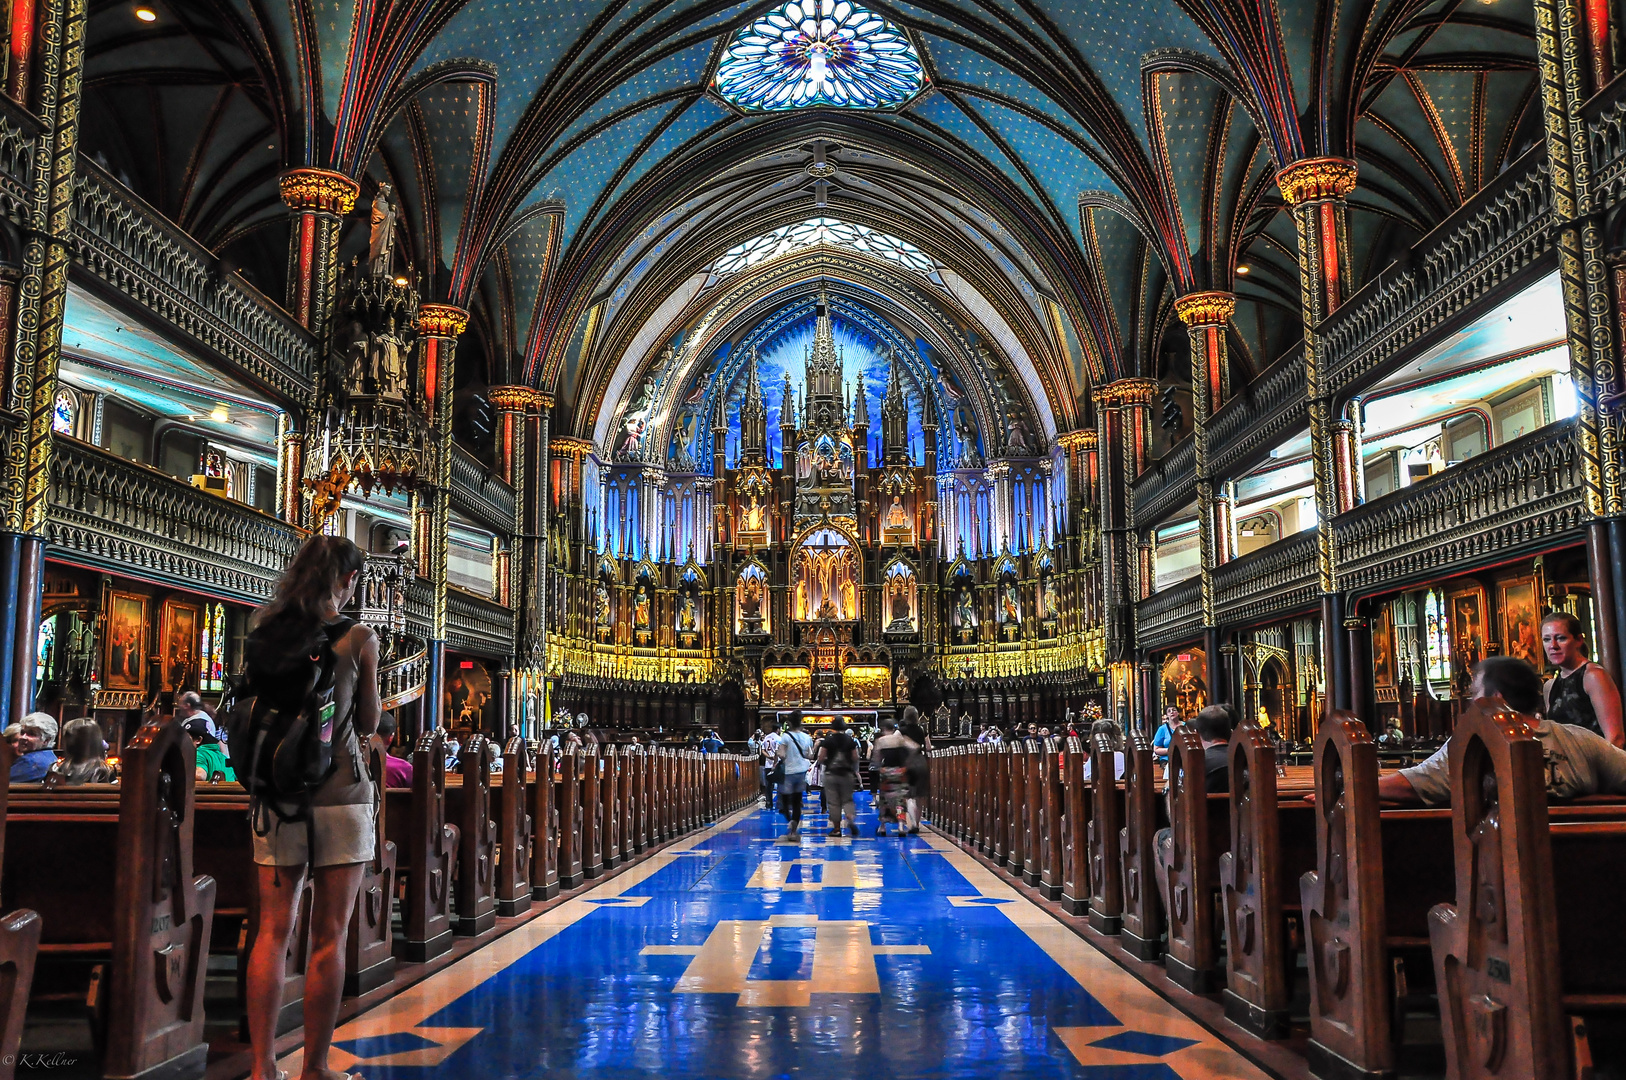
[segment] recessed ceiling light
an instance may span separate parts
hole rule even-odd
[[[406,287],[409,283],[408,279],[404,277],[397,277],[395,280],[395,284],[400,287]]]
[[[210,419],[217,423],[225,423],[229,422],[229,408],[224,404],[217,404],[210,413]]]
[[[1251,268],[1245,264],[1241,264],[1236,267],[1236,274],[1245,276],[1251,272]]]
[[[134,12],[137,18],[144,22],[151,23],[157,21],[157,14],[152,8],[144,6],[135,8]]]

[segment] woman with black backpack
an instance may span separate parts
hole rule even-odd
[[[247,687],[238,693],[230,732],[234,767],[250,792],[261,919],[249,959],[247,975],[248,1028],[253,1049],[252,1080],[278,1080],[274,1043],[288,949],[307,866],[314,882],[303,1012],[303,1077],[339,1078],[347,1074],[326,1067],[343,987],[346,935],[365,863],[373,858],[378,793],[360,746],[379,722],[378,639],[372,630],[340,615],[357,590],[366,557],[349,539],[317,535],[305,542],[279,583],[273,600],[254,614],[247,643]]]

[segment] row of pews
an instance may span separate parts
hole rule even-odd
[[[105,1077],[202,1077],[206,1066],[204,995],[206,964],[211,953],[238,956],[238,1008],[243,1009],[243,976],[256,925],[256,880],[246,794],[235,784],[194,784],[195,747],[179,723],[165,717],[147,722],[124,751],[121,783],[46,791],[31,785],[0,793],[0,923],[0,1080],[11,1080],[29,1005],[83,1001],[88,1010]],[[612,747],[572,753],[536,769],[521,738],[502,746],[476,735],[464,749],[457,774],[447,774],[442,734],[435,731],[416,743],[412,789],[388,789],[380,807],[375,858],[365,869],[348,937],[346,994],[360,995],[391,981],[398,963],[424,963],[450,950],[455,937],[493,934],[498,916],[515,916],[652,848],[707,825],[758,797],[755,759],[682,750]],[[279,1033],[300,1023],[308,945],[302,925],[291,942]],[[382,777],[386,745],[375,736],[366,747],[374,777]]]
[[[1377,746],[1359,718],[1336,712],[1321,726],[1312,766],[1278,767],[1274,745],[1258,727],[1242,725],[1228,743],[1229,793],[1208,792],[1203,747],[1193,731],[1177,731],[1167,782],[1145,736],[1130,736],[1119,783],[1108,737],[953,748],[933,755],[933,824],[1023,879],[1142,961],[1163,961],[1167,979],[1194,994],[1221,994],[1227,1019],[1263,1039],[1297,1039],[1314,1077],[1393,1077],[1402,1057],[1416,1063],[1442,1051],[1449,1078],[1588,1078],[1605,1059],[1618,1067],[1626,1041],[1626,928],[1618,917],[1626,890],[1626,798],[1603,796],[1548,802],[1546,758],[1532,719],[1480,703],[1461,716],[1451,743],[1451,806],[1433,809],[1380,803]]]

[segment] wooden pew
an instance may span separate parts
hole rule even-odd
[[[533,825],[531,863],[531,893],[533,900],[549,900],[559,892],[559,825],[553,755],[545,745],[537,757],[532,788],[531,811]]]
[[[1118,783],[1115,752],[1112,748],[1111,737],[1103,734],[1092,736],[1091,743],[1092,781],[1088,788],[1089,818],[1086,834],[1088,849],[1089,886],[1089,924],[1102,934],[1117,935],[1122,927],[1123,898],[1121,853],[1124,794]]]
[[[1039,739],[1029,739],[1024,744],[1019,765],[1022,775],[1023,791],[1022,820],[1022,847],[1023,857],[1020,865],[1013,867],[1013,871],[1030,886],[1038,886],[1042,878],[1042,796],[1042,770],[1045,744]]]
[[[600,837],[603,865],[606,870],[613,868],[621,862],[622,804],[622,758],[618,747],[612,744],[603,748],[599,758],[600,768],[599,790],[602,807],[600,822]]]
[[[25,908],[9,911],[0,921],[0,1080],[13,1079],[42,931],[42,921],[37,912]],[[0,788],[0,867],[3,863],[8,795],[9,788]],[[9,742],[0,739],[0,774],[8,775],[15,755]],[[0,880],[0,895],[5,895],[4,882]]]
[[[578,759],[581,781],[580,795],[581,820],[580,824],[582,872],[588,880],[602,876],[604,870],[603,855],[601,843],[601,823],[603,811],[600,795],[600,768],[599,751],[596,746],[589,746],[582,751]]]
[[[1003,748],[998,758],[999,788],[995,811],[996,842],[995,859],[997,865],[1021,867],[1019,827],[1022,798],[1018,765],[1021,754],[1018,746]]]
[[[387,838],[386,815],[388,807],[384,798],[385,766],[388,750],[385,741],[376,734],[367,739],[363,749],[380,800],[375,821],[375,852],[373,860],[366,863],[347,935],[345,995],[359,996],[389,981],[394,971],[392,918],[396,884],[397,846]]]
[[[561,888],[572,889],[580,885],[585,878],[583,840],[587,817],[582,801],[584,754],[568,749],[562,753],[560,760],[560,782],[556,790],[559,822],[557,879]]]
[[[530,812],[529,751],[523,738],[514,735],[504,747],[501,783],[493,795],[497,825],[497,857],[494,892],[497,915],[511,917],[529,910],[532,898],[531,875],[533,824]]]
[[[1615,913],[1626,876],[1626,806],[1616,797],[1599,807],[1549,808],[1543,746],[1535,734],[1535,718],[1497,710],[1481,699],[1460,716],[1452,736],[1450,757],[1456,902],[1436,905],[1429,919],[1448,1069],[1452,1078],[1589,1076],[1592,1068],[1589,1022],[1598,1018],[1618,1029],[1626,1001],[1626,936]]]
[[[203,1076],[208,1052],[203,1040],[205,971],[216,884],[206,875],[193,875],[194,784],[195,750],[183,727],[171,717],[146,721],[126,747],[116,814],[101,806],[76,809],[68,792],[60,809],[9,815],[5,848],[4,907],[26,906],[52,913],[42,924],[37,974],[52,974],[45,991],[77,988],[89,1005],[107,1077],[135,1077],[145,1074],[192,1078]],[[62,859],[64,850],[81,857]]]
[[[1050,738],[1045,740],[1041,759],[1040,780],[1041,791],[1040,852],[1039,886],[1048,900],[1059,900],[1062,895],[1065,872],[1066,797],[1061,760],[1063,756],[1063,739]]]
[[[464,748],[461,758],[461,784],[448,789],[450,812],[459,822],[460,834],[455,896],[456,912],[454,931],[461,936],[477,936],[494,928],[496,919],[495,872],[497,829],[492,816],[491,793],[491,765],[496,755],[496,745],[482,735],[474,734]]]
[[[405,792],[389,792],[386,796],[386,832],[397,844],[397,876],[404,884],[402,956],[410,962],[423,963],[451,949],[453,933],[451,911],[452,881],[457,868],[461,838],[458,826],[448,822],[444,737],[438,728],[421,736],[414,750],[413,788],[405,800],[400,798]],[[404,823],[405,847],[401,846],[402,833],[393,831]],[[393,811],[404,802],[404,814]]]
[[[1062,765],[1062,776],[1065,805],[1063,816],[1066,834],[1061,906],[1069,914],[1082,917],[1088,913],[1090,900],[1089,855],[1087,840],[1088,802],[1083,766],[1087,756],[1085,740],[1077,736],[1071,736],[1066,740],[1065,758]]]
[[[649,833],[648,808],[648,780],[647,771],[649,757],[642,746],[630,746],[626,758],[626,770],[628,782],[626,842],[634,853],[643,853],[652,843]]]
[[[1143,733],[1134,730],[1126,740],[1124,826],[1120,831],[1121,875],[1123,901],[1120,941],[1125,951],[1143,961],[1155,961],[1162,955],[1164,921],[1155,838],[1159,827],[1158,814],[1160,802],[1157,791],[1160,775],[1151,743]]]
[[[1230,789],[1228,850],[1218,856],[1218,869],[1227,934],[1225,1007],[1227,1018],[1264,1039],[1287,1037],[1295,953],[1290,949],[1286,927],[1285,884],[1314,865],[1314,816],[1302,801],[1292,808],[1279,802],[1275,750],[1265,733],[1253,723],[1243,723],[1233,733],[1228,749]]]
[[[1223,976],[1218,959],[1214,898],[1218,888],[1217,859],[1223,837],[1228,829],[1228,801],[1223,798],[1210,799],[1207,790],[1203,747],[1196,731],[1183,727],[1176,731],[1171,748],[1171,767],[1166,792],[1170,827],[1158,833],[1156,845],[1168,935],[1164,960],[1170,978],[1189,992],[1203,994],[1216,990]]]

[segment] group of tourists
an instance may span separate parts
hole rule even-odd
[[[878,734],[871,742],[863,729],[850,729],[843,717],[834,717],[829,727],[809,735],[800,711],[788,713],[783,719],[768,717],[747,742],[760,759],[763,806],[778,810],[788,823],[785,839],[799,841],[807,792],[820,793],[829,823],[828,835],[859,836],[855,798],[861,784],[863,763],[868,762],[881,815],[875,835],[885,835],[888,823],[896,823],[900,833],[919,833],[919,808],[929,792],[928,737],[913,706],[906,706],[900,719],[881,719]]]

